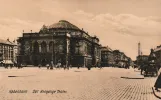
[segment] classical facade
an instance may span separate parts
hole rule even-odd
[[[10,65],[12,66],[15,65],[13,64],[17,62],[15,60],[16,58],[16,54],[15,50],[17,46],[15,43],[16,42],[12,42],[8,39],[6,40],[0,39],[0,66]]]
[[[128,65],[132,65],[133,62],[132,62],[131,58],[127,57],[124,53],[119,51],[120,50],[113,50],[107,46],[108,47],[103,47],[105,46],[101,47],[101,66],[105,67],[109,66],[124,67],[128,64]]]
[[[101,65],[102,67],[113,66],[115,64],[114,60],[113,53],[112,49],[107,46],[103,46],[102,48],[101,46]]]
[[[128,63],[130,66],[131,60],[131,59],[124,54],[125,53],[118,51],[120,50],[114,50],[113,52],[114,62],[115,60],[115,65],[119,67],[126,67],[124,66]]]
[[[100,62],[100,55],[101,57],[100,50],[99,40],[96,36],[94,37],[90,36],[89,34],[82,29],[80,29],[76,26],[67,21],[63,20],[58,21],[60,22],[47,26],[44,25],[40,31],[36,33],[23,33],[23,36],[21,37],[17,40],[18,44],[18,56],[17,58],[18,64],[34,65],[36,66],[40,64],[43,65],[54,63],[52,64],[56,65],[57,63],[61,63],[63,65],[82,66],[86,67],[87,66],[97,66]]]

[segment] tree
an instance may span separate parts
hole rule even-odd
[[[49,33],[49,30],[47,26],[43,25],[42,28],[41,28],[39,33],[41,33],[45,34]]]

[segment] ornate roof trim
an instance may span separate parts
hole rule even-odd
[[[53,24],[48,26],[49,29],[70,29],[79,30],[80,32],[80,29],[76,26],[69,22],[65,20],[61,20],[57,23],[55,23]]]
[[[9,40],[9,39],[6,40],[0,39],[0,44],[12,45],[16,45],[16,44],[10,41]]]

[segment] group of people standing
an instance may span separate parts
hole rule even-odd
[[[44,67],[45,67],[50,70],[56,69],[60,69],[63,68],[64,70],[68,70],[73,67],[72,66],[72,65],[67,64],[65,65],[60,64],[62,63],[57,63],[55,66],[52,62],[49,64],[44,65],[46,66],[42,66],[40,63],[38,66],[39,68]],[[85,67],[89,70],[91,70],[92,66],[89,66],[89,65]],[[77,67],[78,69],[82,67],[82,65],[77,65]],[[101,69],[104,67],[100,66],[96,66]]]
[[[4,65],[5,70],[6,69],[10,68],[11,70],[14,66],[15,67],[19,69],[23,68],[23,67],[22,63],[21,65],[15,65],[17,66],[13,65],[7,66],[9,65]]]
[[[65,71],[66,69],[69,70],[69,68],[72,68],[71,65],[62,65],[61,63],[57,63],[55,66],[52,62],[51,64],[46,64],[45,67],[48,67],[46,68],[51,70],[55,68],[58,69],[64,68]],[[40,64],[37,66],[40,68],[43,66]]]

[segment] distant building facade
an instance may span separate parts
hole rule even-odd
[[[119,51],[120,50],[113,50],[107,46],[108,47],[104,46],[102,47],[101,48],[101,66],[103,67],[112,66],[117,67],[121,67],[125,68],[128,63],[128,66],[130,66],[134,63],[133,62],[130,57],[127,57],[124,53]]]
[[[23,33],[23,36],[18,38],[17,43],[18,41],[18,50],[17,63],[20,64],[33,65],[37,66],[39,64],[44,65],[49,64],[52,62],[56,65],[57,63],[61,63],[62,65],[81,66],[87,67],[88,66],[97,66],[100,64],[101,58],[101,54],[99,40],[96,36],[94,37],[90,36],[87,31],[86,33],[83,29],[80,29],[76,26],[67,21],[63,20],[61,20],[57,23],[53,24],[49,26],[44,25],[40,31],[36,33]]]
[[[131,63],[131,59],[124,54],[125,53],[118,51],[120,50],[114,50],[113,53],[114,60],[115,62],[115,66],[120,67],[125,67],[127,63],[129,66]]]
[[[113,66],[115,64],[114,60],[113,53],[112,49],[107,46],[103,46],[102,48],[101,46],[101,65],[102,67],[106,67]]]
[[[16,53],[15,48],[16,50],[17,46],[15,42],[11,42],[8,38],[7,40],[0,39],[0,66],[10,66],[8,65],[13,66],[16,61]]]
[[[141,55],[137,56],[136,60],[137,58],[137,65],[142,65],[144,63],[148,63],[148,59],[149,55]]]

